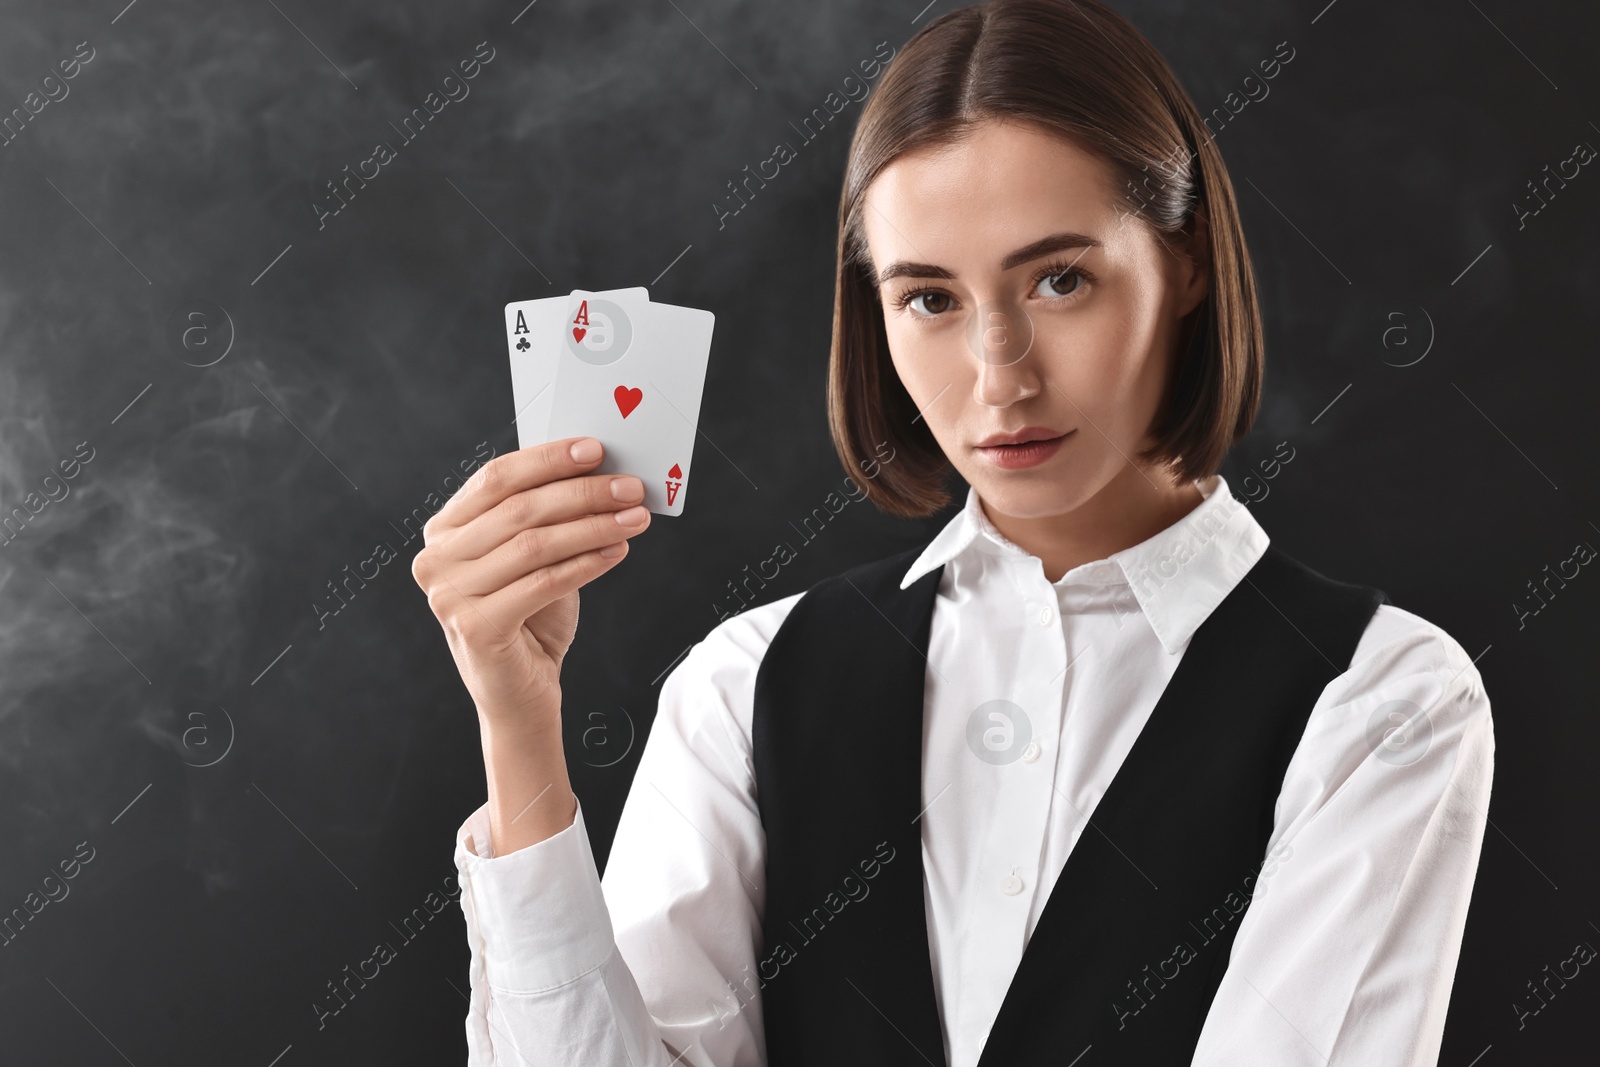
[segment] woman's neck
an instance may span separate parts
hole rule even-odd
[[[1041,560],[1046,578],[1053,583],[1078,565],[1101,559],[1143,541],[1176,523],[1205,499],[1195,483],[1186,481],[1174,484],[1157,470],[1144,471],[1129,465],[1093,497],[1072,510],[1061,514],[1024,518],[1005,515],[979,497],[985,516],[1005,537]]]

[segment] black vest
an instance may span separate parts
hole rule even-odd
[[[1188,1066],[1262,864],[1285,771],[1323,687],[1346,669],[1384,591],[1328,579],[1269,545],[1264,555],[1198,628],[1146,723],[1066,862],[1033,931],[984,1047],[981,1066],[1067,1064],[1092,1046],[1081,1067],[1109,1064]],[[819,582],[796,602],[765,653],[755,681],[752,744],[758,802],[766,837],[766,896],[758,970],[770,1067],[946,1064],[930,961],[919,822],[926,654],[940,567],[901,591],[898,582],[922,550],[918,547]]]

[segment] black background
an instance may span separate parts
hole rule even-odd
[[[412,577],[398,524],[481,446],[516,447],[499,311],[506,300],[633,285],[717,314],[694,506],[639,538],[622,566],[583,591],[582,626],[564,672],[570,763],[603,858],[666,670],[716,623],[728,581],[764,558],[845,476],[825,434],[824,397],[838,186],[857,103],[803,147],[791,129],[885,41],[896,48],[948,4],[616,2],[314,4],[309,1],[6,3],[0,41],[0,114],[7,114],[85,40],[95,57],[0,153],[0,507],[7,515],[85,440],[95,451],[70,486],[0,550],[0,913],[9,914],[85,841],[95,850],[69,887],[0,950],[0,1061],[36,1064],[462,1062],[468,946],[454,902],[408,943],[391,926],[448,883],[455,827],[484,797],[475,717],[441,633]],[[1598,945],[1594,660],[1600,580],[1588,566],[1520,629],[1513,604],[1581,542],[1600,545],[1594,417],[1598,176],[1589,166],[1519,228],[1527,184],[1600,137],[1594,6],[1472,2],[1118,3],[1170,59],[1202,112],[1211,110],[1287,40],[1296,56],[1220,133],[1263,291],[1270,360],[1262,416],[1223,471],[1278,544],[1329,575],[1372,584],[1457,637],[1484,673],[1498,736],[1495,794],[1440,1063],[1547,1063],[1590,1047],[1600,985],[1589,967],[1521,1031],[1511,1004],[1582,940]],[[849,508],[763,592],[766,601],[928,537],[943,520],[898,522],[861,505]],[[169,323],[204,300],[226,309],[233,344],[211,367],[169,338]],[[482,43],[495,56],[410,144],[391,128]],[[320,1030],[313,1003],[385,938],[399,956]],[[786,140],[799,154],[740,213],[717,222],[727,184]],[[382,139],[399,155],[320,228],[313,204]],[[315,605],[384,538],[402,552],[320,628]],[[1296,456],[1269,481],[1244,479],[1285,440]]]

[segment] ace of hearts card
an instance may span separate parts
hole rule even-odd
[[[653,302],[634,289],[599,293],[576,289],[568,298],[555,349],[555,373],[546,440],[593,435],[606,449],[596,473],[630,474],[640,478],[645,490],[644,506],[654,514],[681,515],[688,488],[715,316],[710,311]]]

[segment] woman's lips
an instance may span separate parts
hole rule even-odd
[[[980,447],[976,450],[992,464],[1003,469],[1021,469],[1039,465],[1053,456],[1073,431],[1069,431],[1065,434],[1045,440],[1030,441],[1024,444]]]

